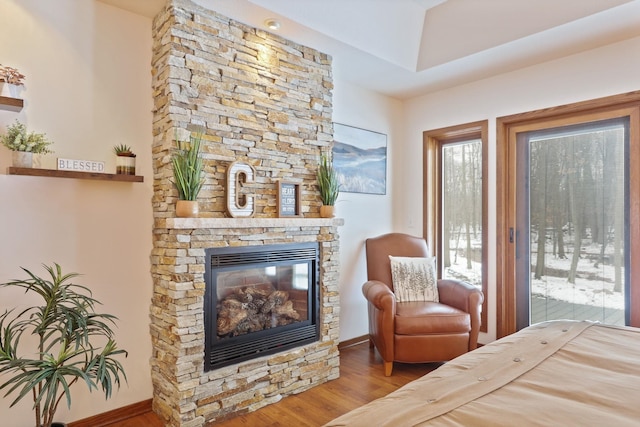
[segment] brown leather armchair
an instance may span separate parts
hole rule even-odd
[[[456,280],[437,280],[439,302],[397,302],[393,292],[392,276],[389,255],[405,257],[426,257],[431,256],[425,239],[399,233],[391,233],[366,240],[366,251],[368,280],[363,286],[363,293],[368,302],[369,330],[370,346],[377,348],[384,362],[384,376],[391,376],[394,361],[413,363],[447,361],[476,348],[481,319],[481,309],[484,296],[481,291],[471,284]]]

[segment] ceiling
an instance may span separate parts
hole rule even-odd
[[[332,55],[335,76],[390,96],[403,99],[477,80],[635,37],[640,35],[640,0],[192,0],[197,4],[254,27],[266,29],[265,20],[272,17],[280,22],[281,28],[274,32],[283,37]],[[151,18],[163,6],[165,0],[98,0]]]

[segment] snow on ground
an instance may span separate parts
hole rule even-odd
[[[618,309],[624,309],[624,292],[614,292],[615,268],[610,265],[605,265],[601,263],[596,267],[595,262],[585,258],[580,258],[578,264],[578,276],[574,284],[569,283],[567,278],[555,277],[547,275],[538,280],[532,278],[532,292],[544,297],[581,304],[592,305]],[[559,259],[548,253],[545,261],[546,267],[569,271],[571,259]],[[620,274],[624,275],[624,268]]]
[[[601,263],[596,268],[594,262],[586,257],[581,257],[578,263],[578,277],[575,284],[570,284],[566,278],[547,275],[536,281],[531,273],[531,290],[532,294],[547,298],[579,304],[584,304],[617,309],[624,309],[624,292],[614,292],[614,267],[610,265],[605,265]],[[479,286],[481,282],[481,264],[477,262],[472,262],[472,271],[466,268],[467,262],[466,258],[458,254],[456,263],[451,265],[447,270],[445,277],[455,278],[468,281]],[[551,254],[547,254],[545,264],[549,269],[569,271],[571,261],[569,253],[567,259],[559,259]],[[587,248],[590,252],[599,251],[599,245],[593,245]],[[624,278],[624,268],[620,271]],[[454,253],[450,255],[453,262]],[[535,255],[531,255],[534,260]]]

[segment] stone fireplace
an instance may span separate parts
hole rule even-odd
[[[153,248],[151,259],[154,289],[150,312],[153,351],[151,365],[154,390],[153,407],[167,426],[203,426],[277,402],[285,396],[298,393],[339,376],[338,228],[343,220],[319,218],[320,203],[315,178],[319,153],[330,150],[333,141],[331,60],[327,55],[218,15],[187,0],[171,0],[153,22],[154,145]],[[266,245],[310,245],[317,248],[315,304],[317,337],[297,344],[260,353],[254,358],[205,369],[205,311],[210,251],[219,248],[250,248],[258,251]],[[198,198],[201,218],[174,218],[177,193],[172,184],[171,154],[176,138],[183,140],[202,129],[205,182]],[[255,180],[245,188],[254,198],[254,215],[250,218],[230,218],[225,207],[227,167],[236,160],[255,168]],[[276,197],[279,179],[300,185],[300,217],[277,218]],[[293,289],[283,288],[289,298],[301,299]],[[296,309],[299,317],[306,314]]]
[[[153,346],[152,369],[152,380],[154,384],[154,409],[169,426],[201,426],[277,402],[286,395],[298,393],[339,376],[339,360],[337,346],[339,337],[338,276],[338,240],[337,229],[343,222],[339,219],[301,218],[292,219],[168,218],[156,220],[153,274],[154,278],[154,293],[151,310],[151,329]],[[265,244],[295,243],[317,243],[319,250],[319,338],[312,343],[205,372],[205,347],[204,298],[206,283],[204,278],[206,249],[214,246],[243,245],[261,247]]]

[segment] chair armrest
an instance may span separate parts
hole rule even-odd
[[[440,302],[466,312],[470,314],[471,325],[469,350],[474,350],[477,346],[477,338],[481,322],[482,305],[484,298],[482,291],[470,283],[458,280],[446,279],[442,279],[438,281],[438,293]]]
[[[375,280],[370,280],[363,285],[362,291],[368,302],[369,332],[370,343],[371,341],[378,350],[385,363],[393,362],[395,353],[394,346],[394,338],[396,305],[395,296],[391,290],[385,283]]]
[[[439,298],[441,303],[457,308],[468,313],[475,307],[481,306],[484,298],[482,292],[476,287],[470,283],[458,280],[448,279],[441,279],[437,282]]]
[[[389,287],[381,281],[372,280],[365,283],[362,288],[362,291],[365,297],[376,309],[390,313],[395,316],[395,296]]]

